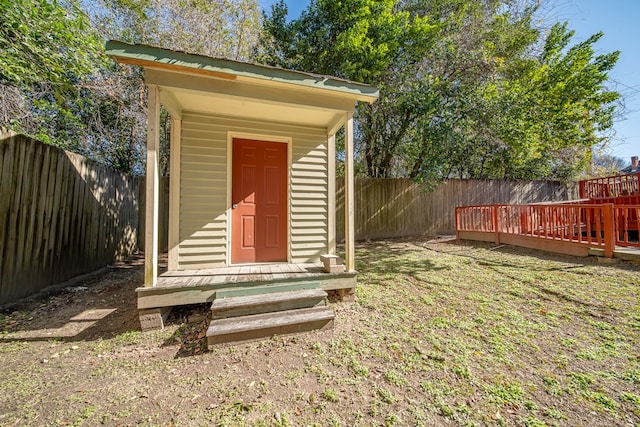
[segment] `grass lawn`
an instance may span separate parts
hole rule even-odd
[[[0,425],[403,425],[640,426],[640,266],[628,263],[600,264],[595,260],[551,255],[525,249],[414,238],[361,244],[357,249],[358,286],[356,303],[331,303],[337,317],[334,330],[282,337],[202,351],[203,322],[186,323],[180,315],[166,330],[143,334],[137,331],[133,289],[143,281],[140,266],[121,270],[79,291],[70,290],[43,299],[31,301],[0,315]],[[113,311],[83,329],[52,318],[72,319],[88,309]]]

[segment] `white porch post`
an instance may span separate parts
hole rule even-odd
[[[179,214],[180,182],[181,131],[181,120],[176,118],[172,117],[170,148],[170,168],[169,211],[168,249],[168,269],[171,271],[177,270],[179,265],[178,258],[179,232]]]
[[[344,192],[345,202],[345,263],[346,271],[355,271],[355,235],[354,212],[354,192],[355,188],[354,179],[354,153],[353,130],[353,112],[347,112],[345,119],[345,188]]]
[[[334,255],[336,254],[336,205],[335,199],[336,185],[336,178],[335,161],[336,155],[335,140],[335,133],[328,136],[327,142],[328,144],[328,157],[327,161],[328,177],[328,183],[327,187],[328,195],[328,201],[327,224],[328,232],[327,253]]]
[[[152,287],[156,285],[157,281],[158,253],[158,195],[159,179],[158,174],[159,158],[158,154],[159,142],[159,129],[160,113],[159,90],[156,85],[148,85],[148,112],[147,135],[146,181],[145,208],[145,287]]]

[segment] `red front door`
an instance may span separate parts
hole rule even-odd
[[[234,138],[232,154],[232,242],[231,259],[232,263],[271,262],[287,261],[287,144]]]

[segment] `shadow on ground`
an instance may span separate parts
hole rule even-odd
[[[487,249],[505,254],[519,256],[526,256],[536,258],[541,261],[539,271],[556,271],[573,269],[588,266],[605,266],[633,272],[636,271],[640,272],[640,265],[632,262],[624,261],[616,258],[610,259],[605,258],[603,259],[595,256],[581,257],[559,254],[533,249],[501,244],[497,245],[493,243],[452,239],[439,242],[453,249],[444,251],[443,253],[451,254],[455,253],[455,247],[473,247]],[[471,255],[466,250],[464,253],[461,251],[455,255],[467,257],[485,265],[493,265],[514,268],[525,268],[530,269],[530,265],[523,266],[519,265],[515,262],[511,263],[499,262],[485,258]],[[561,262],[569,265],[550,267],[546,266],[546,261]],[[425,249],[438,251],[425,245]]]
[[[395,274],[400,273],[411,276],[428,271],[434,271],[447,269],[450,267],[438,266],[431,260],[427,259],[418,259],[409,256],[421,250],[421,247],[412,247],[408,245],[395,245],[392,243],[409,243],[416,244],[417,240],[413,240],[406,238],[389,240],[368,242],[359,244],[356,262],[357,264],[357,270],[362,272],[375,269],[379,272]]]
[[[113,265],[104,273],[79,281],[75,281],[69,286],[62,285],[50,290],[20,301],[0,311],[0,342],[58,340],[63,342],[86,341],[101,339],[108,339],[126,332],[140,330],[137,312],[135,288],[142,285],[143,271],[143,260],[139,255],[126,261]]]
[[[128,332],[140,331],[135,289],[143,284],[143,257],[138,256],[112,266],[104,273],[21,301],[9,308],[0,309],[0,343],[56,340],[64,342],[92,341],[112,338]],[[518,280],[518,270],[549,271],[570,270],[578,272],[580,268],[601,265],[595,257],[583,258],[554,254],[530,249],[486,243],[424,237],[410,237],[358,243],[357,268],[361,273],[376,272],[376,277],[369,278],[372,283],[385,274],[401,274],[425,281],[425,273],[452,268],[437,262],[437,258],[424,256],[419,252],[427,251],[464,257],[471,261],[508,275]],[[196,307],[190,306],[174,309],[168,323],[176,327],[172,335],[163,342],[164,347],[179,345],[176,357],[186,357],[206,352],[207,304]],[[640,266],[629,262],[617,261],[607,267],[633,272],[640,272]],[[471,246],[510,255],[500,260],[484,255],[486,251],[468,251]],[[576,300],[572,296],[561,294],[545,288],[539,290],[551,297]],[[540,261],[534,265],[518,261],[519,256],[533,257]]]
[[[174,358],[189,357],[207,352],[208,348],[206,334],[210,319],[210,305],[206,303],[174,307],[166,323],[179,325],[172,335],[165,340],[161,346],[165,347],[180,345]]]

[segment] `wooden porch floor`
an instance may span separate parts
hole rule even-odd
[[[231,286],[245,282],[268,282],[288,279],[322,277],[331,274],[324,271],[322,263],[291,264],[279,263],[277,264],[261,264],[224,267],[212,269],[169,271],[160,274],[157,281],[157,287],[217,285],[225,284]]]
[[[156,287],[141,287],[136,290],[138,298],[138,309],[145,309],[211,302],[216,298],[216,294],[232,292],[236,293],[249,292],[253,289],[272,286],[298,288],[310,286],[326,290],[355,289],[357,272],[327,273],[321,263],[300,263],[296,264],[280,263],[270,263],[225,267],[212,269],[169,271],[162,272],[158,277]]]

